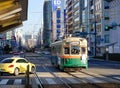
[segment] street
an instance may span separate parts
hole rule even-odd
[[[119,88],[120,86],[120,68],[120,62],[110,62],[102,61],[98,60],[90,59],[89,64],[89,66],[87,70],[84,68],[82,70],[75,72],[64,72],[60,70],[56,67],[52,66],[50,60],[50,56],[42,56],[32,57],[28,55],[29,58],[31,62],[33,62],[37,67],[37,74],[45,88],[52,88],[52,87],[56,88],[57,85],[57,88],[58,88],[62,86],[63,88],[63,84],[65,88],[83,88],[79,86],[83,86],[87,88],[88,88],[89,85],[89,88],[107,88],[105,87],[112,88]],[[59,84],[59,87],[58,86]]]
[[[92,58],[89,61],[89,65],[88,69],[83,68],[82,70],[74,72],[65,72],[60,70],[56,67],[52,66],[50,60],[51,62],[50,55],[43,55],[32,53],[27,53],[25,56],[28,60],[36,65],[36,73],[39,78],[40,79],[38,80],[35,78],[36,83],[39,83],[38,81],[40,80],[44,88],[120,88],[120,62],[109,62],[98,60],[96,60]],[[18,76],[14,76],[9,74],[5,74],[2,76],[0,76],[0,85],[25,85],[26,81],[25,80],[25,74],[21,74]],[[31,79],[32,77],[34,78],[31,73]],[[8,57],[6,56],[2,56],[2,58],[4,57]]]

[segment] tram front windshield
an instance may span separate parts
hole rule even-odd
[[[79,54],[80,51],[79,46],[71,46],[71,54]]]

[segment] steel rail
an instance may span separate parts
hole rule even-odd
[[[36,72],[34,74],[38,80],[39,82],[39,86],[38,84],[39,88],[44,88],[44,87],[41,80],[38,76]]]
[[[41,80],[37,74],[36,72],[33,73],[34,75],[38,80],[39,81],[38,88],[44,88],[44,87]],[[36,57],[32,55],[30,56],[25,56],[28,57]]]
[[[62,79],[52,72],[48,69],[43,66],[43,68],[47,71],[48,71],[57,78],[62,82],[69,88],[73,88],[71,86]]]

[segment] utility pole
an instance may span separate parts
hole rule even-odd
[[[94,13],[94,31],[95,29],[94,34],[95,38],[94,43],[94,54],[96,57],[96,20],[95,7],[95,0],[93,0],[94,10],[93,15]]]

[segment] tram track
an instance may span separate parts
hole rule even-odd
[[[36,74],[38,73],[34,73],[34,75],[37,79],[37,82],[39,82],[39,86],[38,84],[39,88],[72,88],[71,85],[70,85],[66,82],[60,77],[47,68],[45,64],[43,66],[43,63],[39,65],[45,70],[45,71],[50,73],[51,74],[58,80],[62,83],[60,84],[56,84],[58,85],[54,84],[56,85],[44,84],[43,85],[41,78]],[[35,56],[30,56],[33,57]],[[41,63],[40,60],[39,62]],[[47,66],[48,66],[48,65],[47,64]]]
[[[85,75],[89,77],[95,78],[102,81],[103,82],[107,82],[107,83],[115,81],[113,82],[118,83],[120,83],[120,80],[118,80],[114,78],[108,77],[100,74],[92,73],[89,72],[89,73],[82,71],[78,71],[80,72],[77,72],[77,76],[78,74],[82,76],[83,75]],[[74,78],[81,79],[81,77],[76,76],[76,75],[71,73],[72,72],[65,72],[68,74],[74,77]],[[81,82],[86,83],[84,81]],[[82,73],[82,74],[81,75],[81,73]],[[99,82],[98,81],[98,83],[99,83]]]
[[[67,83],[67,82],[64,81],[63,79],[51,71],[44,66],[43,67],[46,71],[50,72],[54,77],[57,78],[57,81],[59,79],[62,82],[62,85],[59,85],[59,87],[57,87],[57,88],[61,88],[62,87],[62,88],[73,88],[71,87],[72,86]],[[56,88],[56,87],[55,88]]]
[[[87,75],[91,77],[98,79],[98,80],[101,80],[101,81],[97,81],[97,82],[90,82],[90,81],[87,81],[87,83],[84,82],[83,80],[83,84],[90,85],[91,86],[92,85],[92,87],[89,87],[89,88],[92,88],[93,87],[93,88],[106,88],[107,87],[107,88],[119,88],[120,87],[120,81],[117,81],[115,78],[114,82],[111,82],[112,81],[112,78],[97,74],[97,75],[93,75],[97,73],[90,73],[90,74],[85,72],[87,72],[79,71],[79,76],[82,73],[83,75]],[[74,74],[72,74],[71,72],[66,72],[68,74],[74,77],[74,78],[79,79],[81,80],[81,77],[79,77]],[[108,86],[110,86],[108,87]],[[78,74],[77,74],[78,75]],[[99,76],[98,76],[99,75]],[[115,80],[116,80],[116,81]]]
[[[49,65],[48,66],[46,62],[46,64],[40,63],[39,65],[46,71],[44,72],[48,72],[55,77],[54,78],[53,80],[57,83],[53,84],[45,83],[44,78],[45,78],[46,81],[46,77],[45,77],[42,78],[37,75],[40,80],[41,80],[43,87],[39,87],[42,88],[106,88],[106,87],[109,88],[120,88],[120,84],[119,85],[115,85],[118,83],[120,83],[120,81],[120,80],[117,80],[113,78],[105,76],[100,74],[89,72],[83,70],[76,72],[78,73],[74,72],[61,72],[60,70],[60,74],[56,73],[54,73],[53,69],[51,69],[50,70]],[[76,84],[71,82],[69,83],[66,81],[67,79],[68,78],[63,75],[65,74],[71,76],[73,76],[71,77],[76,79],[74,80],[79,80],[79,81],[78,85],[76,82]],[[100,80],[102,81],[93,82],[91,81],[88,81],[88,79],[87,80],[81,77],[82,76],[84,76],[85,74],[86,78],[89,78],[89,77],[94,78]],[[62,84],[59,84],[59,82],[55,81],[55,79],[60,81]],[[41,62],[41,60],[38,60],[38,62]],[[115,84],[113,83],[113,82],[117,83]],[[75,73],[77,74],[72,74]],[[114,86],[116,87],[111,87]],[[52,79],[51,77],[50,79]],[[112,81],[113,79],[114,81]],[[78,75],[80,76],[77,76]],[[105,84],[105,87],[104,86]]]
[[[89,73],[83,71],[80,71],[82,73],[86,74],[86,75],[89,75],[98,78],[98,79],[104,78],[104,81],[111,82],[111,81],[114,81],[115,83],[120,83],[120,80],[117,80],[117,79],[100,74],[97,74],[97,73],[89,72]],[[107,80],[105,80],[106,78]],[[101,76],[99,77],[99,76]],[[100,78],[100,77],[102,77]],[[103,79],[102,80],[103,80]]]

